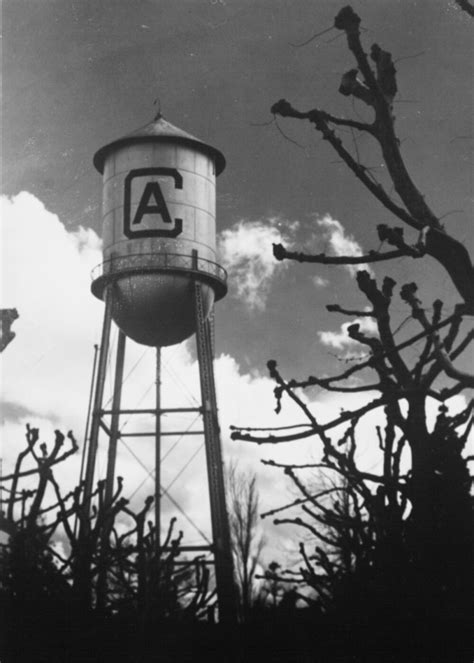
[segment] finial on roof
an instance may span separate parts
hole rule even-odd
[[[153,105],[158,107],[157,111],[154,117],[154,121],[158,121],[163,117],[161,111],[161,105],[160,98],[158,97],[154,100]]]

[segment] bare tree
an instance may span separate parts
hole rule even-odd
[[[7,597],[17,611],[50,599],[66,601],[83,613],[100,615],[125,614],[144,623],[161,619],[199,619],[206,616],[216,599],[208,568],[202,559],[184,559],[181,549],[182,531],[175,535],[175,521],[172,520],[158,557],[156,553],[154,523],[145,520],[154,498],[147,498],[141,511],[134,513],[122,496],[123,482],[119,476],[115,493],[110,501],[105,499],[105,482],[99,481],[92,497],[91,514],[84,509],[82,483],[65,495],[54,473],[55,469],[77,451],[78,446],[72,433],[68,432],[69,448],[64,449],[66,438],[58,429],[50,452],[46,443],[40,443],[40,431],[27,425],[26,447],[18,456],[13,472],[1,477],[0,487],[6,510],[0,521],[2,531],[6,533],[6,541],[0,543],[1,600]]]
[[[472,429],[472,403],[466,395],[466,407],[455,415],[450,408],[450,398],[474,386],[474,376],[466,367],[466,353],[474,337],[467,324],[474,311],[473,265],[464,244],[447,231],[413,181],[403,158],[395,127],[393,103],[397,93],[396,70],[390,53],[373,43],[368,56],[361,42],[360,18],[351,7],[345,7],[336,15],[334,27],[344,35],[356,66],[343,75],[338,92],[362,102],[372,114],[372,121],[338,117],[318,108],[300,112],[284,99],[271,106],[274,116],[310,122],[364,186],[403,226],[377,225],[379,248],[361,256],[310,255],[274,245],[274,258],[315,264],[358,265],[394,260],[431,258],[443,265],[459,297],[452,314],[444,314],[444,303],[438,298],[430,308],[418,299],[416,283],[403,284],[398,294],[408,317],[419,323],[419,331],[396,341],[397,322],[392,319],[392,301],[396,300],[395,281],[387,276],[379,283],[365,268],[357,273],[357,285],[370,307],[357,310],[333,304],[327,310],[352,317],[369,317],[375,324],[377,333],[367,335],[356,322],[347,328],[348,336],[363,348],[367,356],[331,378],[312,375],[304,379],[285,379],[274,360],[268,362],[269,374],[275,380],[276,412],[281,410],[283,397],[297,403],[305,420],[292,430],[240,428],[233,433],[234,439],[260,443],[279,444],[310,437],[321,442],[321,462],[305,465],[268,463],[282,467],[303,495],[291,504],[271,511],[268,515],[290,508],[299,508],[303,514],[275,521],[292,523],[312,534],[317,543],[313,553],[301,547],[304,563],[300,575],[314,587],[327,610],[354,601],[354,610],[422,617],[454,616],[465,620],[471,608],[472,577],[470,567],[473,549],[471,481],[463,451]],[[309,405],[304,391],[317,388],[341,394],[368,394],[365,405],[344,410],[331,421],[323,423]],[[394,191],[393,196],[360,160],[358,150],[346,145],[338,130],[343,129],[370,136],[377,143]],[[373,447],[381,449],[380,471],[365,470],[356,458],[362,421],[377,410],[384,421],[373,433]],[[333,487],[314,489],[314,472],[320,470],[333,478]],[[437,401],[438,415],[434,424],[428,421],[428,407]],[[312,471],[313,481],[303,475]],[[406,229],[415,237],[406,239]],[[346,600],[336,601],[340,593]]]
[[[255,580],[255,575],[265,543],[265,539],[259,528],[259,502],[256,473],[251,473],[241,470],[235,461],[229,467],[226,478],[229,498],[229,519],[236,577],[239,591],[242,616],[243,620],[248,617],[253,602],[256,598],[258,591]]]

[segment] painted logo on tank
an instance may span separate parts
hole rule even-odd
[[[124,189],[124,233],[129,239],[147,237],[175,237],[182,233],[183,227],[183,222],[181,218],[172,218],[168,209],[158,178],[171,178],[175,189],[183,189],[183,178],[177,169],[163,167],[132,169],[125,178]]]

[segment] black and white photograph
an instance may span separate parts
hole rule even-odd
[[[241,0],[1,0],[2,109],[0,245],[0,663],[474,663],[474,429],[474,234],[473,230],[474,4],[473,0]]]

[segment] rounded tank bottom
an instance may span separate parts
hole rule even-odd
[[[194,282],[188,275],[155,273],[155,274],[132,275],[117,279],[111,287],[112,305],[112,318],[121,330],[130,338],[140,344],[155,347],[162,347],[174,345],[190,337],[196,330],[194,291]],[[214,291],[209,285],[201,283],[205,315],[208,315],[214,302]]]

